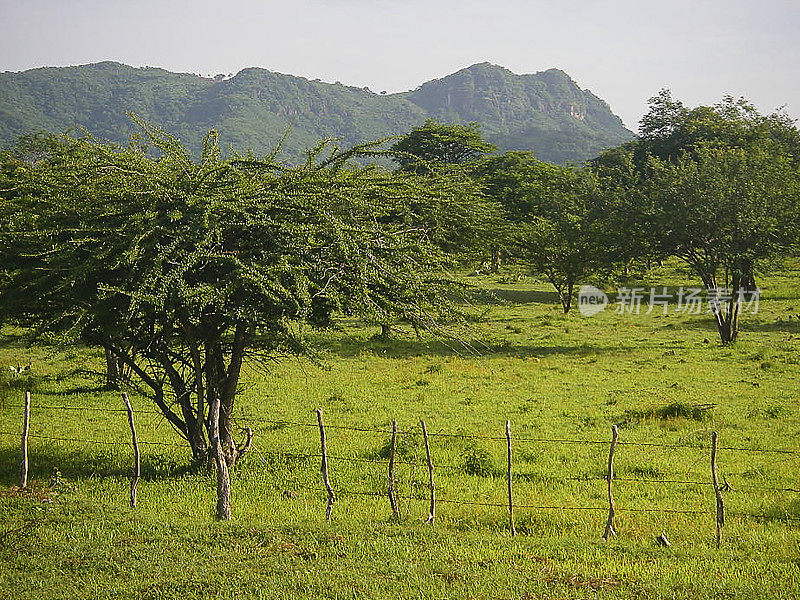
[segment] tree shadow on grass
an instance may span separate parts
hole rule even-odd
[[[773,321],[749,322],[746,320],[741,324],[744,331],[767,332],[780,332],[800,335],[800,318],[787,320],[778,319]]]
[[[0,347],[10,349],[29,349],[30,345],[29,339],[25,335],[24,330],[15,327],[7,326],[0,326]]]
[[[464,295],[466,301],[487,305],[518,304],[527,304],[534,303],[551,305],[555,306],[560,305],[558,294],[554,291],[530,290],[504,289],[490,289],[470,288]]]
[[[767,519],[774,520],[786,520],[788,524],[795,528],[800,528],[800,498],[782,503],[776,504],[766,509],[763,514]]]
[[[9,396],[15,394],[22,397],[25,392],[40,392],[52,396],[88,395],[108,391],[104,380],[94,376],[97,374],[81,369],[69,369],[55,374],[41,374],[26,372],[19,375],[9,375],[5,370],[0,370],[0,396],[4,395]],[[63,382],[80,378],[81,382],[66,388],[62,387]],[[97,381],[92,381],[90,377]]]
[[[754,320],[749,318],[745,313],[740,319],[740,333],[745,335],[750,332],[770,333],[768,332],[786,333],[800,335],[800,319],[765,321]],[[703,331],[718,336],[718,330],[712,317],[708,314],[706,318],[699,318],[695,320],[686,320],[681,323],[680,327],[687,330]]]
[[[85,444],[89,447],[68,449],[45,443],[29,448],[29,480],[49,481],[63,477],[68,480],[78,480],[109,477],[128,478],[133,474],[133,454],[131,448],[120,446],[106,447],[94,453],[95,445]],[[141,457],[141,479],[147,481],[159,481],[175,479],[190,474],[205,471],[205,467],[191,463],[188,457],[178,457],[170,454],[146,453]],[[19,486],[21,453],[20,447],[8,447],[0,448],[0,483],[9,486]]]
[[[325,345],[326,352],[341,358],[350,358],[368,355],[397,359],[426,356],[435,357],[504,357],[524,359],[563,355],[563,356],[586,357],[629,352],[636,350],[635,346],[623,346],[603,347],[586,344],[570,345],[537,345],[517,344],[510,340],[487,341],[473,340],[463,345],[457,341],[392,339],[387,340],[371,339],[366,341],[354,338],[342,338]]]
[[[61,396],[82,395],[95,394],[104,392],[113,391],[104,384],[102,385],[96,384],[98,385],[79,385],[64,389],[59,389],[48,392],[50,394],[48,395]]]

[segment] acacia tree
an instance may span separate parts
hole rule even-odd
[[[637,215],[636,219],[650,235],[652,244],[666,254],[672,254],[685,261],[702,281],[709,295],[712,311],[722,344],[728,344],[737,340],[742,302],[751,292],[750,283],[754,269],[772,259],[788,253],[797,243],[796,227],[800,194],[798,173],[791,163],[791,157],[759,149],[717,148],[698,146],[690,156],[687,152],[672,163],[651,158],[642,184],[644,193],[625,209]]]
[[[390,149],[395,160],[406,170],[424,170],[429,164],[462,164],[497,150],[497,147],[484,139],[477,123],[463,124],[448,124],[442,123],[430,118],[425,124],[414,129],[394,143]]]
[[[218,432],[225,459],[231,466],[249,446],[250,433],[237,442],[233,418],[241,369],[247,356],[265,358],[281,352],[306,352],[298,325],[314,321],[315,306],[381,320],[395,314],[429,330],[456,313],[449,301],[453,285],[438,273],[445,257],[424,227],[414,224],[408,206],[458,194],[455,183],[348,164],[361,148],[320,158],[321,147],[310,153],[307,164],[290,169],[254,156],[222,158],[214,131],[207,136],[198,162],[175,139],[144,125],[145,136],[125,149],[107,145],[89,138],[49,137],[24,143],[3,155],[0,175],[0,218],[9,225],[0,232],[0,257],[5,271],[0,283],[0,320],[13,320],[35,332],[101,346],[132,372],[131,384],[150,399],[188,443],[196,460],[208,459],[213,431]],[[219,419],[213,421],[211,407],[219,405]]]

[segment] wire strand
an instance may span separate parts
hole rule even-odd
[[[513,441],[519,443],[549,443],[595,445],[609,445],[609,440],[594,440],[547,437],[516,437]],[[676,444],[649,442],[628,441],[620,440],[618,446],[647,447],[670,449],[696,449],[707,450],[708,446],[696,444]],[[287,426],[314,428],[319,426],[315,423],[272,419],[253,414],[241,415],[238,419],[248,419],[256,422]],[[800,451],[785,449],[763,448],[751,448],[739,446],[720,446],[719,450],[742,452],[780,454],[795,456],[800,456]],[[126,409],[61,405],[59,406],[47,405],[32,406],[33,410],[86,410],[111,413],[126,412]],[[443,437],[467,439],[481,439],[499,441],[505,441],[506,437],[500,436],[447,432],[429,432],[429,437]],[[348,425],[326,424],[326,428],[361,432],[378,433],[389,435],[391,431],[387,428]],[[133,412],[137,414],[149,414],[162,415],[161,411],[140,409]],[[12,404],[5,407],[21,409],[25,407],[21,405]],[[411,430],[406,430],[399,433],[408,435],[415,433]]]

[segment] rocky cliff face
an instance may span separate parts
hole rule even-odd
[[[430,114],[445,121],[480,122],[487,137],[503,149],[531,150],[541,157],[554,162],[580,161],[597,154],[602,148],[618,145],[632,138],[632,134],[611,111],[607,104],[587,90],[583,90],[563,71],[552,69],[536,74],[516,75],[504,68],[482,62],[441,79],[429,82],[407,95],[409,99]]]
[[[288,129],[283,154],[288,161],[300,160],[303,150],[314,145],[321,137],[335,137],[346,145],[404,133],[432,117],[446,122],[479,122],[487,138],[504,150],[530,150],[542,159],[559,163],[588,160],[605,147],[617,145],[633,137],[604,101],[578,86],[567,74],[555,69],[528,75],[516,75],[506,69],[486,63],[474,65],[443,78],[428,82],[411,92],[383,95],[364,89],[281,74],[258,68],[247,68],[230,78],[209,79],[189,74],[177,74],[154,68],[135,68],[108,62],[77,67],[36,69],[19,73],[0,73],[0,144],[9,145],[20,135],[41,130],[59,132],[69,128],[84,128],[98,137],[123,143],[134,129],[125,113],[132,112],[182,138],[188,146],[197,149],[206,129],[218,127],[226,144],[260,153],[269,151]]]

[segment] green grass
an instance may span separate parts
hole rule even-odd
[[[248,365],[239,402],[239,423],[256,428],[255,447],[233,475],[234,520],[227,524],[214,521],[214,474],[187,469],[188,453],[168,426],[141,398],[133,397],[143,448],[143,472],[137,509],[127,507],[131,453],[125,416],[118,396],[102,390],[88,371],[102,367],[102,357],[91,349],[26,348],[18,331],[6,328],[0,340],[0,432],[0,469],[0,596],[11,598],[632,598],[796,598],[800,593],[800,494],[780,489],[798,489],[800,455],[721,449],[718,469],[732,489],[724,493],[728,516],[720,549],[714,546],[714,493],[709,483],[710,432],[718,430],[723,448],[800,450],[800,406],[797,381],[800,370],[800,270],[792,265],[762,282],[764,294],[758,315],[745,315],[740,343],[720,348],[709,315],[615,314],[612,307],[592,318],[561,314],[549,286],[512,275],[467,278],[487,313],[468,333],[480,356],[457,352],[439,341],[421,340],[400,326],[391,342],[374,338],[377,329],[342,321],[340,330],[318,334],[322,364],[288,360],[264,370]],[[25,389],[33,390],[32,436],[113,442],[100,444],[30,439],[32,492],[17,492],[21,398]],[[384,492],[389,420],[399,421],[401,520],[393,521],[387,499],[367,494]],[[331,523],[325,523],[314,409],[321,406],[326,418],[332,483],[339,493]],[[602,542],[606,506],[604,474],[612,423],[620,426],[615,489],[618,537]],[[424,525],[427,514],[427,473],[418,419],[429,425],[439,499],[435,526]],[[509,536],[507,515],[505,503],[505,420],[512,423],[517,537]],[[687,286],[687,277],[673,268],[654,273],[644,285]],[[7,367],[31,361],[31,373],[15,378]],[[65,411],[42,406],[70,406],[104,409]],[[663,549],[654,539],[663,532],[673,545]],[[350,426],[381,431],[356,431],[332,426]],[[635,442],[679,446],[635,446]]]

